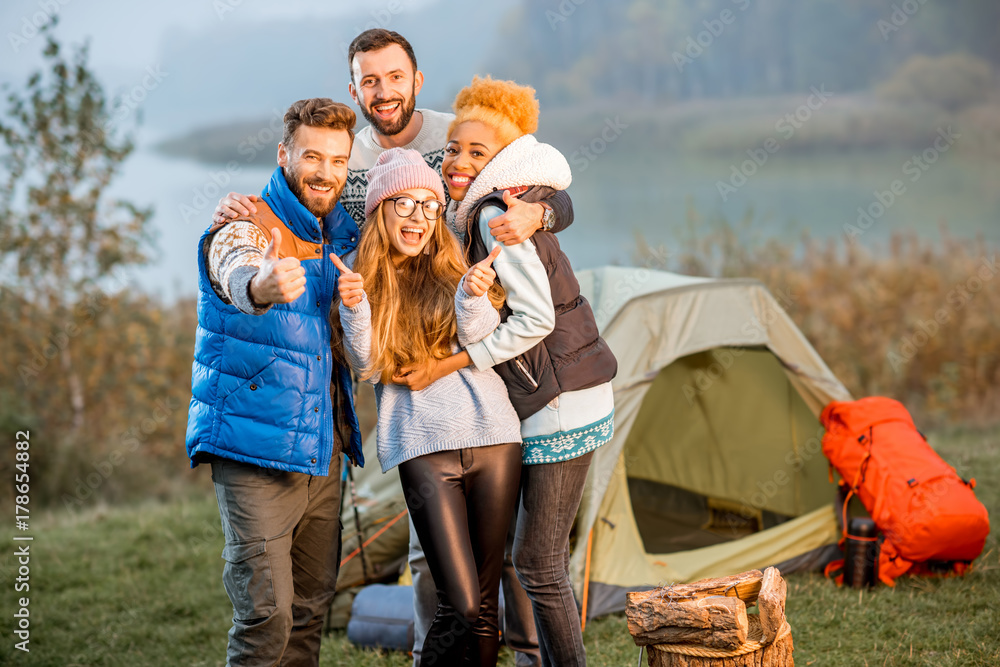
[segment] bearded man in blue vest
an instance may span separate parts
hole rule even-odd
[[[223,580],[234,609],[228,645],[228,665],[318,665],[322,623],[335,590],[340,557],[340,472],[343,453],[357,465],[363,465],[360,434],[353,404],[349,371],[331,352],[329,311],[339,277],[330,255],[350,252],[357,244],[358,228],[338,201],[347,177],[356,114],[349,107],[323,97],[298,101],[286,111],[277,167],[262,193],[255,214],[206,231],[199,244],[199,289],[198,324],[186,445],[192,464],[210,463],[225,537]]]

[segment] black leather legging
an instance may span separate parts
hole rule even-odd
[[[399,467],[401,483],[409,510],[438,592],[438,608],[422,648],[421,667],[468,665],[476,667],[493,667],[496,663],[499,644],[498,611],[499,584],[503,566],[506,537],[519,490],[521,459],[520,443],[506,444],[432,453],[404,462]]]

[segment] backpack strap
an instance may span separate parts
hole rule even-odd
[[[856,493],[865,480],[868,465],[871,457],[873,446],[873,427],[869,425],[869,432],[867,437],[868,445],[866,452],[851,484],[847,486],[847,492],[844,496],[841,507],[841,526],[843,539],[848,538],[848,519],[847,514],[849,501]],[[873,542],[878,540],[877,536],[872,537],[850,536],[854,540],[866,542]],[[858,438],[859,442],[863,442],[866,436],[863,435]]]

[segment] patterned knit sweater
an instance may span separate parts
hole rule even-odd
[[[245,313],[259,315],[267,311],[271,306],[260,307],[253,303],[249,293],[249,285],[263,261],[268,242],[258,227],[251,222],[237,221],[226,225],[215,234],[204,250],[211,284],[216,293],[225,303],[233,305]]]
[[[378,382],[378,373],[368,380],[375,385],[378,417],[377,430],[377,453],[383,472],[410,459],[435,452],[493,445],[521,441],[519,420],[509,400],[503,380],[491,369],[481,371],[469,366],[438,380],[421,391],[411,391],[406,386]],[[348,361],[359,376],[366,379],[371,373],[371,311],[367,297],[352,308],[339,305]],[[460,286],[454,298],[459,342],[463,346],[486,337],[499,324],[499,315],[486,297],[469,297]]]
[[[368,170],[375,165],[379,155],[386,150],[377,143],[371,125],[359,130],[354,141],[349,162],[348,180],[339,200],[361,229],[365,223],[364,208],[368,184],[366,176]],[[447,128],[454,118],[453,114],[424,109],[417,109],[423,119],[421,129],[414,140],[401,148],[416,150],[421,153],[426,163],[440,174],[444,148],[447,138]]]

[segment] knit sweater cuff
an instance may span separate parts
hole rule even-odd
[[[231,271],[228,286],[232,304],[242,312],[251,315],[262,315],[270,309],[272,304],[261,306],[253,301],[250,291],[250,284],[259,271],[257,266],[238,266]]]

